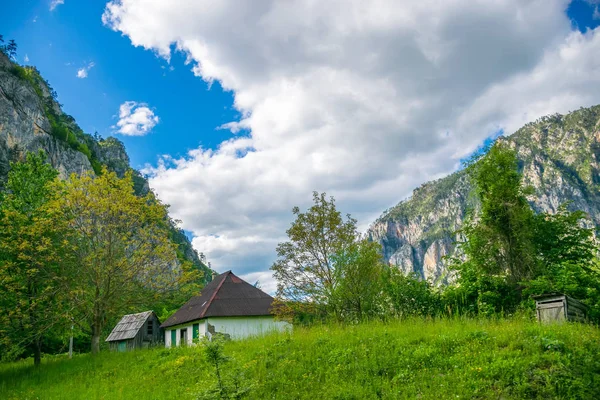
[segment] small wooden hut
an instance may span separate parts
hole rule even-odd
[[[577,300],[560,293],[551,293],[549,294],[534,296],[536,303],[536,312],[538,321],[542,323],[569,321],[574,321],[583,322],[586,318],[586,306]]]
[[[134,349],[145,348],[163,341],[164,330],[160,327],[161,323],[156,315],[153,311],[147,311],[141,313],[125,315],[114,328],[106,340],[109,344],[110,349],[114,351],[126,351]]]

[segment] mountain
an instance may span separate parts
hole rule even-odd
[[[516,150],[524,184],[533,187],[535,193],[527,198],[535,212],[555,212],[562,203],[570,202],[569,209],[578,209],[588,213],[591,224],[600,225],[600,105],[589,108],[584,108],[566,115],[555,114],[527,124],[512,135],[500,139]],[[414,272],[423,278],[438,283],[444,283],[448,277],[448,271],[443,256],[455,254],[456,231],[462,226],[468,209],[477,209],[477,200],[472,194],[472,185],[463,169],[444,178],[426,183],[414,190],[412,196],[386,211],[369,227],[368,236],[382,245],[384,258],[391,264],[397,266],[405,272]]]
[[[120,176],[131,170],[134,175],[134,185],[136,193],[143,194],[150,190],[147,180],[138,171],[131,169],[129,158],[122,142],[112,137],[104,139],[96,135],[85,134],[73,117],[64,113],[56,99],[56,93],[34,67],[23,67],[11,61],[4,53],[0,51],[0,190],[5,181],[9,170],[10,162],[22,159],[27,152],[35,152],[42,150],[47,154],[49,162],[59,171],[60,177],[64,179],[73,173],[80,174],[88,172],[100,173],[103,165]],[[180,261],[190,261],[195,267],[204,272],[205,280],[210,281],[212,274],[202,255],[198,255],[183,232],[173,225],[171,235],[172,239],[179,245],[178,254]]]

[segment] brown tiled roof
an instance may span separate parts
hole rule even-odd
[[[258,316],[271,315],[271,307],[273,298],[261,290],[251,285],[235,275],[230,270],[216,277],[202,289],[200,295],[192,298],[162,324],[161,327],[168,327],[208,317]]]

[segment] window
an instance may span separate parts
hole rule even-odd
[[[147,323],[147,335],[152,336],[153,334],[153,325],[154,325],[152,320],[149,320]]]

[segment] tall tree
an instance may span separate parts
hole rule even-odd
[[[327,199],[325,193],[313,192],[314,205],[302,213],[298,207],[294,207],[293,212],[296,218],[287,231],[288,241],[280,243],[277,247],[278,258],[271,268],[278,283],[278,298],[292,301],[295,304],[310,304],[326,312],[342,318],[362,316],[373,309],[374,290],[379,286],[368,286],[379,280],[380,256],[376,250],[376,245],[359,240],[355,220],[348,215],[345,220],[337,209],[333,198]]]
[[[135,196],[131,171],[125,174],[122,180],[105,168],[100,176],[73,176],[65,183],[66,191],[62,205],[74,236],[74,254],[79,270],[76,289],[72,293],[78,312],[78,319],[82,321],[82,328],[92,335],[92,352],[98,352],[100,337],[107,321],[113,320],[123,312],[155,303],[160,297],[176,291],[180,284],[191,276],[189,271],[183,271],[178,266],[175,246],[169,239],[169,219],[166,207],[151,192],[144,196]]]
[[[343,252],[348,245],[353,242],[356,234],[356,221],[349,216],[344,220],[335,206],[334,198],[327,199],[325,193],[313,192],[314,205],[305,213],[301,213],[299,207],[294,207],[292,211],[296,218],[287,231],[289,241],[280,243],[277,247],[278,258],[271,268],[278,283],[278,295],[283,298],[298,301],[311,301],[321,305],[327,305],[332,298],[338,282],[331,256]]]
[[[13,356],[28,350],[33,353],[35,366],[40,364],[43,339],[51,329],[56,329],[67,314],[64,301],[68,288],[68,274],[65,270],[70,264],[67,259],[67,249],[63,235],[65,225],[56,206],[59,198],[57,183],[57,172],[45,162],[46,156],[41,152],[37,154],[27,154],[25,162],[12,163],[6,187],[7,193],[0,198],[0,339]]]
[[[496,142],[486,155],[468,167],[469,174],[481,203],[480,213],[472,215],[463,228],[463,232],[467,239],[462,248],[467,256],[480,270],[493,275],[506,275],[509,281],[514,283],[534,276],[537,268],[535,249],[534,214],[526,198],[528,191],[522,187],[517,158],[515,152],[502,142]]]

